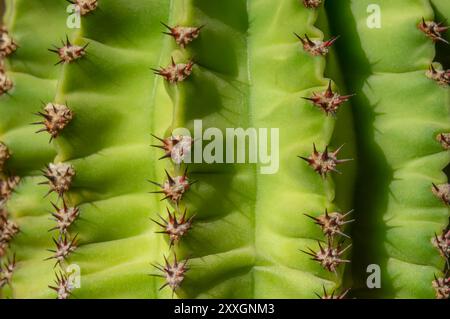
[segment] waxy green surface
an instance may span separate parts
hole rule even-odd
[[[64,265],[79,265],[81,272],[81,288],[73,290],[72,298],[172,298],[170,288],[158,290],[165,282],[151,264],[168,260],[189,258],[189,272],[174,297],[189,298],[316,298],[315,293],[352,288],[353,296],[391,298],[434,298],[431,282],[434,274],[441,275],[445,262],[430,241],[435,232],[439,233],[448,224],[448,209],[431,194],[431,183],[444,183],[447,179],[442,170],[450,160],[434,137],[440,132],[450,131],[448,90],[425,77],[425,72],[435,56],[435,45],[416,28],[422,16],[429,19],[448,11],[445,1],[411,0],[395,1],[329,1],[318,10],[305,9],[299,0],[251,0],[213,1],[201,0],[143,1],[101,0],[97,10],[81,18],[81,29],[67,29],[67,3],[58,0],[8,1],[5,23],[21,48],[7,60],[7,69],[16,86],[8,95],[0,96],[0,138],[14,153],[7,167],[24,179],[7,205],[11,214],[22,230],[11,245],[19,262],[12,286],[4,290],[5,297],[26,298],[55,298],[57,293],[46,287],[54,281],[54,260],[43,260],[52,254],[45,249],[53,248],[50,215],[50,201],[61,203],[55,196],[43,197],[49,188],[36,184],[45,180],[38,171],[50,162],[70,162],[77,173],[65,200],[80,208],[81,216],[70,229],[71,236],[78,235],[80,245]],[[158,142],[150,134],[166,138],[174,128],[185,127],[192,130],[196,119],[202,119],[204,128],[280,128],[280,170],[274,175],[260,175],[261,164],[188,164],[188,177],[196,181],[179,205],[195,216],[192,230],[174,247],[169,247],[168,236],[154,233],[162,229],[151,221],[173,204],[147,192],[159,190],[147,181],[164,182],[166,169],[173,176],[182,174],[185,166],[177,167],[169,160],[158,160],[164,153],[149,146]],[[300,250],[318,249],[317,240],[325,240],[321,230],[304,213],[319,217],[325,210],[346,212],[355,207],[352,240],[352,266],[341,265],[336,274],[327,271]],[[56,140],[49,144],[46,133],[34,134],[35,112],[42,108],[41,101],[68,104],[75,117]],[[324,180],[297,156],[309,156],[314,142],[321,151],[329,144],[332,150],[346,143],[339,157],[357,160],[338,166],[343,175],[332,174]],[[336,118],[328,116],[303,98],[326,89],[329,79],[338,84],[332,87],[342,94],[357,93],[350,103],[343,104]],[[195,60],[192,76],[181,83],[169,84],[150,70],[171,64],[171,57],[178,63]],[[88,45],[86,56],[71,64],[54,66],[59,57],[47,50],[67,36],[73,45]],[[304,52],[294,33],[327,40],[334,35],[342,35],[327,57],[313,57]],[[198,38],[181,50],[159,22],[171,25],[204,26]],[[367,264],[380,264],[383,288],[370,292],[365,288]],[[381,5],[382,29],[367,28],[367,5],[374,3]],[[358,170],[357,191],[352,190],[356,166]],[[353,134],[358,141],[358,155],[354,149]]]
[[[449,88],[439,86],[424,75],[435,56],[435,44],[416,28],[423,16],[426,20],[434,20],[433,9],[428,1],[370,1],[330,2],[328,7],[334,31],[344,35],[338,49],[349,89],[358,94],[353,101],[360,160],[355,209],[360,213],[352,231],[354,243],[352,268],[355,281],[354,289],[362,296],[388,298],[434,298],[434,290],[431,284],[435,274],[441,277],[445,262],[431,241],[435,233],[441,233],[448,223],[449,211],[431,192],[431,183],[441,184],[446,182],[447,178],[442,170],[449,164],[450,156],[435,139],[436,134],[450,130],[449,101]],[[365,285],[365,270],[368,264],[378,264],[381,268],[381,289],[368,290]],[[372,3],[380,5],[382,18],[381,28],[369,28],[366,23],[368,16],[365,9]]]

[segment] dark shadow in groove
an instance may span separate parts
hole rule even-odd
[[[352,288],[350,297],[371,298],[390,298],[393,291],[392,278],[387,277],[387,254],[383,244],[387,242],[386,235],[388,228],[382,217],[386,211],[390,192],[389,186],[393,180],[393,172],[386,159],[383,151],[377,144],[375,140],[376,128],[374,123],[377,116],[374,109],[375,105],[370,105],[362,90],[371,74],[372,67],[366,57],[361,45],[357,31],[356,24],[351,11],[351,4],[349,0],[340,1],[327,1],[325,6],[329,17],[332,34],[340,34],[341,38],[336,43],[336,47],[338,58],[346,85],[349,91],[357,93],[352,102],[352,109],[354,114],[358,159],[359,159],[354,203],[356,221],[353,225],[351,234],[353,242],[352,261],[351,267],[347,268],[348,276],[352,282],[348,282],[346,288]],[[368,289],[366,285],[367,274],[366,269],[369,264],[378,264],[381,268],[382,278],[381,289]]]
[[[440,41],[436,43],[436,55],[435,60],[443,65],[444,69],[449,69],[450,67],[450,45]],[[450,20],[450,16],[445,16],[443,12],[441,12],[432,4],[431,4],[435,13],[435,20],[441,22],[442,20],[442,22],[446,21],[446,25],[450,24],[449,18]],[[444,35],[447,40],[450,41],[450,31],[447,31]]]

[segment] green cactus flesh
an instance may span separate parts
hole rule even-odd
[[[449,298],[450,292],[448,274],[448,228],[450,190],[444,170],[449,163],[450,134],[448,50],[444,24],[429,24],[445,20],[450,10],[447,0],[358,1],[240,0],[145,0],[32,1],[6,0],[0,44],[0,296],[6,298],[341,298],[345,296],[380,298]],[[242,146],[230,128],[247,130],[246,143],[253,139],[251,128],[268,129],[268,155],[279,154],[279,162],[270,174],[266,163],[252,160],[252,152],[238,159]],[[177,164],[172,159],[186,150],[214,153],[215,162]],[[381,289],[368,289],[366,283],[370,263],[381,266]],[[381,6],[381,28],[369,28],[366,23],[368,5]],[[195,140],[200,120],[204,142]],[[176,133],[179,128],[187,128],[193,137]],[[235,145],[227,149],[218,135]]]

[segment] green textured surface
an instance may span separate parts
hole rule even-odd
[[[48,188],[37,184],[44,180],[39,169],[52,162],[70,162],[77,173],[65,200],[80,208],[81,216],[70,229],[71,236],[78,234],[80,245],[63,266],[78,265],[81,271],[81,288],[73,290],[72,298],[172,298],[170,288],[159,290],[165,279],[148,276],[157,272],[151,263],[162,263],[176,251],[178,259],[189,258],[189,270],[175,298],[316,298],[315,293],[352,288],[352,297],[401,298],[433,298],[432,276],[441,275],[445,262],[431,243],[432,236],[448,225],[449,210],[431,194],[431,182],[444,183],[447,179],[442,170],[450,163],[450,155],[434,140],[437,133],[450,130],[449,90],[426,78],[425,71],[434,59],[448,66],[448,47],[435,45],[416,28],[421,17],[445,19],[450,11],[448,0],[331,0],[318,10],[305,9],[299,0],[128,0],[100,0],[97,10],[81,18],[81,29],[67,29],[67,2],[60,0],[8,0],[5,23],[21,48],[6,60],[6,68],[16,87],[7,95],[0,96],[0,138],[13,152],[7,171],[22,176],[22,182],[7,204],[9,212],[22,229],[11,245],[19,261],[12,286],[4,288],[2,298],[56,298],[56,293],[47,286],[54,281],[54,260],[43,260],[51,255],[54,220],[50,220],[51,201],[60,203],[54,195],[44,198]],[[157,160],[163,153],[149,145],[157,142],[150,135],[168,136],[175,127],[192,128],[196,119],[202,119],[204,128],[280,128],[280,170],[274,175],[260,174],[261,164],[189,164],[189,177],[196,181],[179,205],[195,216],[192,230],[171,250],[167,236],[155,233],[161,228],[150,221],[172,204],[149,192],[157,190],[148,180],[163,182],[166,168],[173,177],[185,171],[168,160]],[[325,239],[319,227],[302,214],[321,215],[325,209],[347,211],[354,208],[352,231],[352,265],[339,267],[337,274],[326,271],[299,250],[318,249],[317,239]],[[42,108],[41,101],[67,104],[75,114],[73,120],[51,144],[47,133],[34,134],[35,112]],[[321,151],[328,144],[334,149],[346,143],[339,157],[356,159],[339,167],[342,175],[332,174],[324,180],[297,156],[309,156],[314,142]],[[302,98],[326,89],[329,79],[341,94],[356,93],[356,97],[341,107],[336,118],[327,115]],[[191,76],[180,84],[169,84],[150,70],[169,65],[172,56],[179,64],[192,58],[196,62]],[[55,65],[59,57],[46,50],[67,36],[73,44],[88,45],[86,55],[75,63]],[[342,35],[326,57],[313,57],[304,52],[294,33],[324,40],[336,35]],[[181,50],[160,24],[195,26],[204,25],[199,38]],[[377,290],[366,290],[366,267],[371,263],[381,265],[382,287]],[[382,29],[371,29],[366,26],[368,4],[381,5]]]
[[[180,250],[193,257],[189,263],[193,266],[182,287],[182,296],[236,298],[314,298],[314,292],[320,292],[324,283],[328,287],[340,286],[340,278],[323,270],[297,249],[317,248],[314,238],[322,238],[320,230],[304,216],[303,212],[321,213],[327,207],[331,208],[334,192],[331,180],[324,181],[296,156],[310,153],[313,141],[322,147],[331,140],[334,122],[301,98],[315,90],[323,90],[327,83],[323,76],[325,58],[313,58],[304,53],[292,32],[307,33],[321,38],[321,32],[312,26],[318,14],[298,5],[297,1],[268,1],[236,1],[224,3],[205,1],[181,1],[175,5],[170,24],[216,26],[203,31],[200,38],[189,46],[187,55],[175,48],[170,54],[182,61],[193,55],[199,63],[190,79],[177,86],[166,86],[175,106],[175,117],[173,126],[192,127],[194,119],[202,119],[204,127],[213,126],[222,129],[229,127],[280,127],[280,171],[272,176],[259,174],[260,166],[238,165],[231,167],[223,165],[193,165],[190,170],[193,178],[199,181],[186,196],[186,206],[196,213],[196,224],[190,236],[183,242]],[[214,58],[221,48],[221,58]]]
[[[361,289],[359,295],[371,297],[396,298],[434,298],[434,291],[431,285],[434,274],[440,275],[445,262],[431,243],[434,233],[440,233],[448,223],[449,210],[431,193],[431,183],[444,183],[447,179],[442,170],[449,162],[450,157],[435,140],[437,133],[450,130],[449,101],[449,91],[425,77],[425,71],[433,60],[435,53],[434,44],[416,28],[422,16],[426,19],[433,19],[433,11],[428,1],[363,1],[331,1],[328,7],[334,31],[347,35],[337,44],[349,88],[358,94],[353,101],[359,148],[360,165],[356,207],[360,217],[354,226],[353,237],[354,241],[352,275],[356,282],[354,289]],[[365,287],[365,267],[370,264],[380,264],[382,277],[381,289],[369,291]],[[366,24],[367,15],[366,9],[369,4],[380,4],[383,24],[380,29],[369,29]]]

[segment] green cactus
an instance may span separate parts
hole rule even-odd
[[[427,22],[433,20],[433,10],[427,1],[376,1],[382,7],[383,25],[379,28],[368,29],[365,22],[367,16],[365,8],[374,1],[355,1],[350,3],[330,2],[329,11],[338,10],[339,14],[334,15],[333,26],[334,31],[347,34],[338,45],[348,85],[357,95],[354,100],[355,119],[360,161],[365,164],[360,166],[355,207],[356,211],[362,212],[354,226],[353,276],[355,280],[354,289],[361,289],[361,295],[388,298],[432,298],[435,294],[432,284],[435,275],[442,278],[445,261],[442,251],[433,246],[434,235],[442,236],[448,224],[449,210],[432,193],[432,183],[443,184],[448,180],[442,170],[449,162],[449,155],[435,139],[442,133],[450,131],[448,88],[425,76],[435,56],[435,44],[417,28],[423,16]],[[364,267],[369,264],[380,264],[382,275],[381,289],[369,291],[365,287]],[[402,19],[398,19],[397,14],[408,3],[408,10],[402,13]]]
[[[448,297],[445,262],[448,257],[447,236],[449,191],[443,170],[449,162],[448,74],[445,70],[445,47],[432,42],[445,42],[444,25],[431,24],[434,10],[441,19],[449,6],[442,0],[425,0],[376,1],[383,9],[382,29],[366,27],[368,1],[273,0],[182,0],[176,1],[74,0],[69,3],[62,0],[8,0],[2,32],[0,87],[0,297],[14,298],[343,298],[349,291],[353,297],[406,298]],[[369,291],[366,286],[368,264],[381,265],[382,288]],[[189,153],[195,158],[203,152],[212,155],[201,162],[187,163]],[[260,143],[256,153],[246,148],[252,140]],[[37,35],[33,26],[41,25],[44,16],[48,22]],[[248,135],[240,142],[237,131]],[[266,131],[267,149],[262,148]]]

